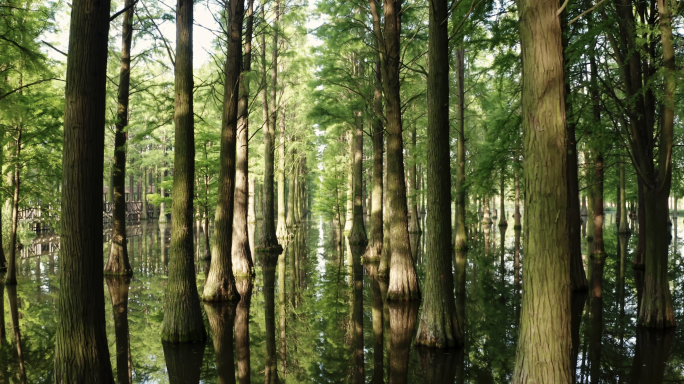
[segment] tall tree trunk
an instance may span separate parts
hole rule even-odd
[[[421,296],[409,242],[405,175],[404,168],[401,105],[400,98],[400,78],[399,74],[400,56],[401,8],[400,0],[384,0],[386,58],[386,70],[387,76],[382,77],[387,103],[387,132],[388,136],[387,151],[388,175],[388,196],[391,213],[390,224],[391,257],[390,264],[390,278],[387,299],[391,301],[400,301],[419,300]]]
[[[514,229],[522,229],[521,221],[520,206],[520,194],[519,179],[519,175],[517,171],[515,174],[515,204],[514,221],[515,219]]]
[[[367,245],[368,241],[363,216],[363,193],[362,189],[363,185],[362,179],[363,175],[363,115],[362,111],[355,111],[355,124],[351,140],[354,141],[352,157],[353,161],[353,211],[352,224],[349,235],[349,243],[354,246],[359,245]],[[353,63],[358,67],[357,72],[357,77],[364,78],[363,63]]]
[[[505,211],[504,202],[505,204],[505,177],[504,173],[505,169],[505,166],[502,166],[500,178],[500,201],[499,224],[500,227],[507,227],[508,225],[506,216]]]
[[[287,201],[286,224],[287,228],[292,228],[294,224],[295,201],[298,200],[296,185],[296,181],[298,176],[297,173],[298,169],[295,164],[295,155],[294,150],[290,150],[290,166],[291,172],[288,183]]]
[[[427,151],[427,171],[428,175],[427,190],[428,206],[433,207],[449,207],[451,200],[449,109],[448,10],[447,0],[436,0],[429,3],[429,22],[427,98],[428,104]],[[427,216],[427,258],[424,299],[415,343],[431,347],[444,348],[452,347],[463,343],[463,331],[460,326],[453,298],[454,289],[451,241],[451,218],[449,209],[429,209]]]
[[[12,209],[12,219],[10,233],[10,240],[9,259],[7,276],[4,283],[7,285],[17,285],[16,270],[17,246],[17,234],[19,218],[18,217],[18,210],[20,187],[20,169],[19,160],[21,144],[21,136],[22,130],[20,127],[18,134],[18,138],[16,144],[15,161],[13,173],[13,178],[12,182],[13,186]]]
[[[602,152],[597,151],[594,160],[594,171],[595,169],[593,192],[593,199],[594,207],[593,214],[594,230],[593,241],[592,258],[605,257],[606,253],[605,253],[603,232],[604,224],[604,209],[603,190],[604,168],[604,162]]]
[[[409,167],[408,184],[409,206],[410,211],[409,226],[409,233],[421,233],[417,203],[417,161],[416,142],[417,140],[415,123],[410,131],[411,139],[409,153]]]
[[[523,293],[520,326],[513,383],[571,383],[573,376],[569,356],[571,349],[570,262],[569,258],[570,246],[565,220],[568,208],[566,167],[567,163],[566,131],[564,99],[563,52],[560,21],[557,15],[558,3],[538,0],[520,0],[519,6],[523,69],[522,102],[524,156],[525,160],[524,175],[526,217],[524,243],[525,257],[523,276]]]
[[[161,164],[161,168],[159,172],[159,192],[161,197],[164,198],[166,197],[166,192],[164,186],[164,179],[166,171],[165,169],[166,165],[165,158],[166,151],[166,147],[163,143]],[[166,203],[162,201],[159,206],[158,222],[161,223],[166,224],[168,221],[166,214]],[[162,140],[166,140],[163,137]]]
[[[281,105],[281,117],[279,121],[280,126],[279,126],[278,167],[278,176],[277,195],[278,213],[276,231],[278,239],[286,239],[288,235],[286,219],[286,199],[286,180],[285,176],[286,158],[286,146],[285,133],[286,127],[285,118],[284,105]]]
[[[261,196],[262,203],[263,219],[259,242],[256,248],[258,252],[282,252],[282,248],[278,243],[276,232],[274,212],[274,148],[276,115],[277,111],[275,110],[278,67],[277,63],[278,55],[278,44],[280,9],[280,0],[275,0],[274,9],[275,18],[273,29],[271,76],[271,98],[269,107],[266,83],[265,34],[261,33],[262,61],[262,84],[263,88],[262,99],[264,126],[264,178]],[[265,14],[264,7],[262,7],[262,19],[265,20]]]
[[[239,300],[239,294],[236,289],[232,263],[232,245],[235,198],[235,162],[237,138],[239,82],[242,60],[242,29],[244,14],[244,0],[231,0],[225,4],[229,27],[227,54],[224,70],[225,75],[223,109],[217,204],[214,219],[215,234],[211,260],[211,268],[206,280],[202,300],[207,301],[222,301]]]
[[[376,0],[369,0],[373,22],[373,31],[375,36],[374,45],[377,49],[374,59],[374,97],[372,125],[373,155],[372,195],[371,214],[370,225],[371,229],[370,244],[366,254],[370,262],[379,262],[383,249],[383,210],[384,206],[383,201],[383,158],[384,146],[383,139],[384,131],[383,124],[384,116],[383,112],[382,93],[382,62],[380,50],[382,39],[381,27],[377,7]]]
[[[581,240],[581,214],[579,204],[578,158],[577,149],[577,142],[575,134],[575,123],[567,123],[567,147],[568,159],[566,168],[568,188],[568,213],[566,221],[570,240],[570,263],[571,283],[573,291],[583,291],[587,289],[587,281],[582,259]],[[566,84],[566,98],[570,92],[569,85]],[[566,110],[568,107],[567,98],[566,100]]]
[[[250,95],[250,85],[246,72],[251,72],[253,17],[253,6],[254,0],[248,0],[247,14],[243,60],[243,69],[240,75],[240,98],[238,102],[236,178],[235,183],[235,190],[234,221],[232,239],[232,251],[231,249],[233,271],[235,276],[252,276],[254,265],[249,243],[248,234],[249,200],[252,199],[252,210],[253,208],[253,194],[248,193],[253,186],[249,181],[248,167],[249,163],[248,155],[249,125],[249,116],[248,103]]]
[[[193,94],[192,34],[193,26],[193,2],[178,0],[176,11],[176,45],[174,123],[175,129],[171,242],[170,247],[170,263],[164,301],[164,316],[161,331],[162,342],[182,343],[202,341],[206,340],[206,335],[196,281],[193,251],[193,206],[195,171],[194,162],[195,156],[194,133]]]
[[[120,62],[120,75],[117,99],[118,103],[117,118],[115,126],[115,138],[113,168],[114,193],[112,217],[112,236],[109,257],[104,269],[104,275],[132,275],[133,272],[129,261],[126,230],[127,214],[126,210],[125,189],[127,143],[128,133],[126,129],[128,122],[128,115],[130,80],[131,61],[130,57],[133,31],[134,0],[125,0],[125,7],[129,7],[123,16],[121,57]],[[129,188],[132,202],[133,187],[131,172],[131,180]]]
[[[0,204],[0,272],[5,271],[7,268],[7,261],[5,255],[4,245],[2,239],[2,225],[3,227],[2,220],[2,204]]]
[[[390,224],[391,208],[388,203],[388,189],[384,187],[383,194],[383,207],[386,207],[383,211],[383,236],[382,251],[377,273],[380,278],[383,279],[389,276],[391,255]],[[384,174],[384,186],[388,185],[387,157],[386,153],[383,160]],[[384,289],[388,288],[386,285]],[[386,284],[386,281],[382,282]]]
[[[465,49],[462,47],[456,51],[457,87],[457,91],[458,103],[457,107],[458,115],[457,144],[457,156],[456,199],[456,223],[455,248],[466,251],[467,247],[466,222],[465,218],[466,214],[465,191],[465,117],[464,113],[465,107],[464,73]],[[461,254],[465,255],[465,251]]]
[[[148,211],[148,206],[147,195],[149,190],[148,181],[149,171],[147,168],[143,168],[142,173],[142,192],[140,196],[142,208],[141,216],[141,220],[149,220]]]
[[[92,177],[104,173],[104,134],[106,102],[106,77],[110,7],[110,1],[77,0],[72,3],[70,33],[66,77],[61,206],[61,236],[59,291],[57,304],[58,320],[55,338],[54,379],[55,383],[114,383],[105,328],[105,307],[103,289],[103,259],[93,255],[102,255],[103,216],[101,194],[103,187],[102,177]]]
[[[112,304],[112,310],[114,318],[116,353],[117,379],[119,384],[132,384],[132,366],[129,331],[128,316],[128,301],[130,281],[130,277],[126,276],[107,276],[105,279],[107,284]]]
[[[355,136],[355,130],[353,129],[347,132],[346,136],[348,141],[348,151],[349,159],[347,177],[347,188],[346,209],[344,233],[345,237],[348,237],[352,228],[354,216],[354,165],[354,156],[356,143]]]

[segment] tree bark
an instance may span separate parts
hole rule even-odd
[[[429,3],[429,25],[427,97],[428,107],[427,146],[427,189],[428,207],[450,207],[451,198],[449,112],[448,11],[447,0],[436,0]],[[429,347],[446,348],[455,346],[463,343],[463,336],[453,299],[454,285],[453,276],[451,240],[451,218],[449,209],[429,209],[427,215],[426,277],[424,283],[424,299],[415,343]]]
[[[231,249],[233,271],[235,276],[252,276],[254,265],[249,243],[248,234],[249,202],[251,198],[253,210],[253,196],[248,191],[254,187],[250,185],[248,168],[249,162],[248,144],[249,136],[249,114],[248,103],[250,95],[250,84],[246,73],[251,71],[253,18],[253,0],[248,0],[243,61],[243,69],[240,75],[240,98],[238,102],[236,177],[235,184],[235,190],[234,221],[232,239],[232,251]]]
[[[419,300],[421,296],[409,242],[405,173],[404,168],[401,106],[400,97],[400,82],[399,69],[400,59],[401,5],[400,0],[384,0],[385,31],[386,57],[385,55],[387,76],[383,76],[383,85],[387,102],[387,132],[388,136],[387,151],[388,175],[388,198],[391,211],[390,226],[391,255],[390,266],[390,276],[387,299],[391,301],[402,301]]]
[[[104,134],[106,102],[106,78],[110,6],[110,1],[77,0],[72,3],[71,20],[66,79],[61,204],[61,236],[59,291],[57,303],[58,320],[55,338],[54,381],[61,384],[73,383],[114,384],[105,327],[105,307],[103,289],[103,259],[93,255],[102,255],[102,242],[103,222],[102,199],[103,182],[100,176],[104,171]]]
[[[535,0],[520,0],[518,4],[519,10],[523,68],[522,99],[525,199],[526,220],[524,241],[525,259],[523,275],[523,298],[513,383],[573,383],[569,354],[571,350],[570,261],[570,244],[565,220],[568,208],[566,167],[567,163],[566,130],[564,98],[563,52],[560,21],[557,15],[558,3]]]
[[[126,162],[128,133],[126,129],[128,125],[128,115],[131,61],[130,55],[131,51],[133,28],[132,24],[135,2],[131,0],[125,0],[125,7],[129,7],[124,14],[122,30],[122,44],[120,64],[120,74],[117,101],[118,101],[117,118],[115,126],[115,141],[113,167],[113,188],[112,235],[111,245],[108,260],[105,266],[104,275],[132,275],[133,272],[129,261],[126,230],[126,221],[127,217],[125,195]],[[129,187],[132,201],[133,183],[131,182]]]
[[[193,206],[195,171],[194,163],[195,155],[194,134],[192,44],[193,14],[193,2],[185,0],[178,0],[176,11],[176,48],[174,122],[175,130],[173,190],[169,277],[165,291],[164,306],[164,316],[161,332],[162,341],[176,343],[188,343],[206,340],[206,335],[196,282],[192,231],[194,218]]]

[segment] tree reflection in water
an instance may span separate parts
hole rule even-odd
[[[469,252],[454,252],[455,299],[459,319],[465,318],[465,348],[443,352],[412,348],[418,309],[402,303],[388,304],[384,301],[388,281],[375,277],[378,265],[360,263],[364,250],[335,245],[332,223],[315,219],[295,228],[284,261],[284,284],[279,280],[277,255],[265,262],[263,255],[256,254],[256,275],[252,280],[236,281],[242,300],[233,308],[204,308],[213,341],[194,345],[161,345],[158,332],[163,316],[163,299],[168,241],[155,221],[131,232],[131,244],[140,244],[132,254],[135,275],[128,285],[126,281],[106,279],[106,325],[111,355],[116,357],[118,382],[191,383],[238,382],[242,384],[263,382],[268,372],[269,382],[275,382],[276,373],[287,383],[331,382],[400,383],[509,383],[511,378],[516,347],[524,255],[522,230],[505,230],[484,226],[476,240],[474,230],[470,232]],[[573,294],[571,326],[573,344],[570,353],[577,383],[656,383],[684,381],[684,345],[678,341],[677,331],[657,332],[637,328],[636,317],[644,271],[631,268],[638,236],[618,236],[614,223],[607,225],[605,233],[606,258],[600,263],[590,258],[585,247],[585,266],[592,285],[589,295]],[[22,365],[28,383],[45,381],[52,371],[54,351],[54,321],[60,262],[59,253],[17,260],[19,284],[15,288],[0,286],[0,383],[22,383]],[[683,283],[684,265],[673,240],[669,276],[677,288]],[[420,237],[413,235],[410,241],[420,279],[424,270],[421,260],[427,259]],[[676,308],[682,308],[684,297],[679,289],[672,290]],[[204,271],[197,272],[199,288],[204,282]],[[683,321],[684,312],[677,310],[677,321]],[[3,319],[7,331],[2,334]]]

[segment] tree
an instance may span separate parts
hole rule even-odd
[[[448,8],[447,1],[430,1],[429,15],[428,88],[428,112],[427,203],[429,207],[447,207],[451,205],[451,186],[449,149],[449,103],[448,32]],[[451,242],[451,223],[450,210],[442,209],[429,209],[427,215],[427,272],[424,287],[424,300],[416,338],[417,344],[440,348],[453,347],[463,342],[463,331],[460,326],[452,296],[454,291]]]
[[[128,124],[131,59],[131,50],[133,30],[132,22],[135,4],[135,0],[126,0],[125,5],[127,9],[124,13],[122,33],[122,42],[118,96],[118,103],[113,166],[113,201],[114,205],[112,215],[112,238],[108,261],[105,267],[105,274],[112,275],[131,275],[132,271],[128,256],[126,229],[126,206],[125,195],[126,157],[127,148],[126,144],[128,133],[126,129]],[[133,188],[131,184],[131,194]]]
[[[571,348],[570,315],[570,297],[569,244],[567,226],[558,217],[566,218],[568,207],[566,169],[567,157],[564,94],[562,34],[558,15],[558,4],[534,0],[522,0],[518,2],[523,66],[522,110],[524,141],[524,179],[526,191],[525,202],[526,213],[524,245],[525,251],[522,308],[513,382],[518,384],[547,382],[560,383],[572,383],[572,376],[568,354]]]
[[[103,258],[93,256],[102,253],[101,240],[103,227],[101,194],[103,183],[101,177],[92,177],[103,174],[107,49],[107,40],[109,29],[110,1],[76,0],[72,4],[67,65],[65,100],[61,222],[61,242],[60,261],[61,265],[57,331],[55,341],[54,376],[56,383],[114,383],[105,329],[105,316],[103,284]]]
[[[192,37],[193,19],[193,3],[183,0],[178,0],[176,10],[176,39],[174,124],[175,128],[173,189],[169,279],[165,292],[164,305],[164,318],[161,331],[162,342],[183,343],[206,340],[206,334],[197,289],[194,264],[193,235],[192,231],[194,218],[193,201],[195,178],[194,157],[195,153],[194,136],[193,91]]]
[[[266,83],[266,51],[265,34],[261,35],[262,88],[262,102],[264,126],[264,168],[262,202],[263,216],[262,229],[257,247],[257,252],[269,252],[274,251],[278,254],[282,252],[282,247],[278,243],[276,233],[274,211],[274,157],[275,129],[277,110],[275,110],[278,67],[277,61],[278,57],[278,44],[280,9],[280,0],[275,0],[274,7],[274,16],[271,69],[270,100],[270,105]],[[265,19],[265,10],[262,5],[262,19]]]
[[[399,0],[384,0],[384,9],[385,75],[383,79],[383,87],[387,103],[386,110],[388,192],[390,216],[390,228],[391,256],[388,295],[388,300],[406,301],[411,300],[419,300],[421,296],[409,243],[405,172],[404,167],[401,105],[399,89],[400,83],[399,71],[400,55],[401,5]]]
[[[235,200],[235,159],[238,116],[239,80],[242,61],[242,29],[244,14],[244,0],[233,0],[226,3],[227,22],[229,30],[227,55],[224,72],[225,76],[219,176],[218,198],[215,216],[215,230],[214,243],[210,271],[204,286],[203,301],[222,301],[239,300],[239,295],[236,288],[231,256],[232,246],[233,223]]]
[[[252,276],[254,265],[248,239],[248,195],[250,186],[249,175],[249,114],[250,78],[252,56],[253,12],[253,0],[248,0],[243,61],[243,69],[240,75],[240,98],[238,102],[237,154],[236,165],[236,178],[233,235],[231,252],[234,275],[237,277]]]

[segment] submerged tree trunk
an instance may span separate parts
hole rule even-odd
[[[220,156],[218,183],[217,205],[214,220],[215,233],[211,259],[211,267],[205,283],[202,297],[203,301],[222,301],[239,300],[239,295],[236,289],[232,263],[232,245],[235,198],[235,162],[237,138],[239,79],[242,61],[242,29],[244,13],[244,0],[231,0],[225,4],[229,20],[227,56],[224,69],[225,76]]]
[[[448,17],[448,9],[447,0],[430,2],[429,12],[428,89],[427,168],[427,197],[429,207],[450,207],[451,197],[449,118]],[[450,209],[430,209],[427,214],[427,249],[426,276],[424,284],[424,299],[416,339],[417,344],[440,348],[452,347],[463,343],[463,331],[460,326],[453,298],[454,286],[452,267],[451,230]]]
[[[125,0],[125,7],[129,7],[124,14],[122,32],[122,44],[120,64],[120,79],[119,79],[117,120],[115,126],[115,142],[113,166],[113,190],[112,233],[111,246],[108,259],[103,272],[108,275],[132,275],[132,269],[129,261],[126,230],[126,212],[125,189],[127,143],[128,135],[126,128],[128,124],[128,114],[131,61],[130,55],[131,49],[133,30],[132,26],[135,2],[131,0]],[[130,182],[131,201],[133,192],[133,186]]]
[[[507,227],[508,225],[506,216],[505,211],[504,202],[505,204],[505,177],[504,172],[505,168],[502,167],[500,178],[500,201],[499,224],[500,227]]]
[[[75,383],[114,384],[105,327],[105,307],[103,289],[103,257],[92,257],[102,254],[103,213],[101,192],[104,188],[102,179],[104,159],[104,136],[106,97],[106,77],[110,8],[110,1],[77,0],[73,2],[71,10],[71,24],[66,77],[61,206],[61,237],[59,291],[57,303],[57,328],[55,336],[54,379],[56,383]]]
[[[176,343],[205,341],[206,335],[196,281],[193,250],[193,235],[192,230],[194,218],[193,206],[195,171],[194,162],[195,154],[194,135],[192,50],[193,2],[177,1],[175,83],[174,123],[175,128],[172,218],[169,277],[165,291],[164,306],[164,316],[161,332],[162,341]]]
[[[557,15],[558,3],[535,0],[520,0],[519,6],[523,69],[522,102],[524,156],[525,160],[524,174],[526,218],[524,243],[525,257],[523,276],[523,298],[513,383],[572,383],[572,374],[569,356],[571,349],[570,262],[569,258],[570,246],[565,220],[568,208],[566,168],[567,157],[564,97],[563,54],[560,22]]]
[[[390,276],[387,299],[391,301],[400,301],[419,300],[421,296],[409,242],[405,175],[404,168],[401,105],[400,98],[400,78],[399,73],[400,59],[401,6],[399,0],[384,0],[386,58],[386,75],[383,82],[387,103],[387,130],[388,198],[391,211],[390,226],[391,255],[390,266]]]

